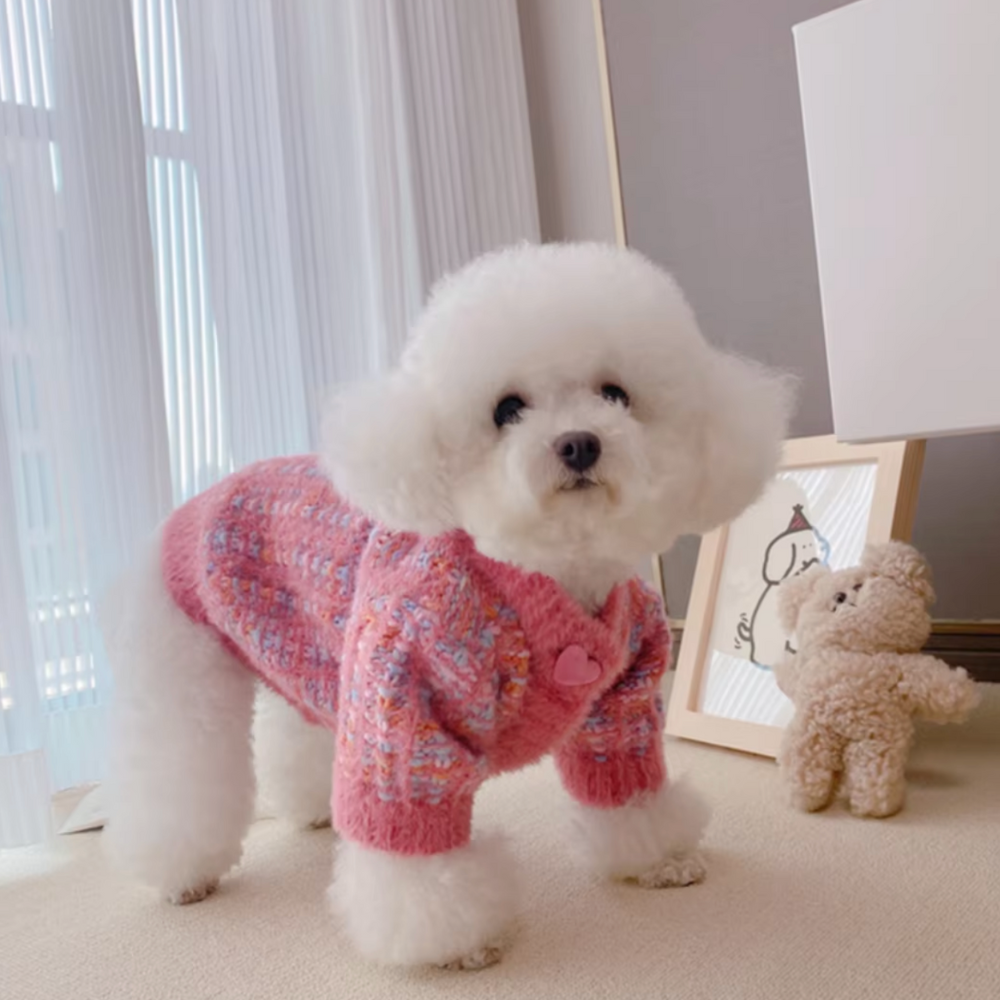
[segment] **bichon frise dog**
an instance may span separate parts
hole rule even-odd
[[[238,860],[255,801],[250,729],[256,676],[269,688],[256,728],[262,783],[280,810],[307,826],[329,818],[332,767],[333,821],[341,839],[330,898],[358,950],[385,963],[479,967],[495,961],[515,906],[511,866],[500,841],[471,837],[473,795],[484,779],[552,754],[573,803],[583,857],[600,873],[656,887],[698,882],[704,873],[696,850],[708,812],[684,785],[668,785],[663,757],[660,681],[668,662],[669,633],[660,601],[631,576],[642,558],[732,518],[753,502],[776,469],[789,396],[783,379],[709,347],[672,279],[634,252],[598,245],[520,246],[485,256],[437,286],[396,371],[337,396],[325,423],[323,456],[266,461],[236,473],[176,511],[164,525],[154,553],[133,581],[109,643],[118,684],[108,845],[122,866],[178,904],[202,899]]]

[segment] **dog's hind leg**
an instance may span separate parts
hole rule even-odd
[[[134,574],[114,621],[108,621],[107,643],[116,681],[109,778],[110,819],[104,840],[113,862],[175,903],[194,902],[213,892],[222,876],[240,860],[242,840],[253,814],[254,791],[250,735],[254,687],[252,674],[223,648],[215,633],[191,621],[174,602],[163,581],[157,547]]]
[[[330,825],[332,772],[334,749],[334,736],[329,730],[310,724],[281,696],[261,684],[258,690],[253,731],[256,773],[261,811],[288,821],[300,829],[317,828]]]

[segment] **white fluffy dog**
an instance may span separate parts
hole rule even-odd
[[[132,581],[108,641],[118,683],[108,844],[119,863],[175,903],[198,901],[239,859],[255,796],[250,734],[256,675],[267,681],[255,731],[260,789],[276,810],[306,827],[330,818],[331,760],[337,755],[333,820],[342,838],[330,897],[356,947],[379,962],[479,967],[495,961],[515,906],[510,864],[500,842],[469,837],[472,795],[482,779],[554,751],[573,805],[584,858],[597,872],[654,886],[690,884],[704,876],[696,848],[708,815],[694,794],[664,778],[658,683],[666,664],[668,637],[661,608],[631,577],[641,558],[668,548],[679,534],[705,531],[737,515],[756,498],[776,468],[789,396],[785,380],[709,347],[673,280],[635,253],[601,245],[521,246],[483,257],[437,286],[396,372],[337,396],[325,422],[322,472],[310,458],[270,462],[237,474],[173,514],[156,549]]]

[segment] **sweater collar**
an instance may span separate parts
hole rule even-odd
[[[451,541],[461,562],[467,565],[515,611],[534,654],[546,659],[557,657],[568,645],[580,645],[609,671],[616,672],[623,668],[635,612],[632,606],[632,581],[625,581],[615,586],[598,612],[592,615],[556,580],[542,573],[527,571],[515,565],[493,559],[480,553],[468,533],[459,531],[452,534]]]

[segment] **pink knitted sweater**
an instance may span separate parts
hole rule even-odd
[[[335,825],[342,835],[373,847],[407,854],[440,852],[469,841],[473,795],[484,779],[554,752],[561,777],[570,794],[582,803],[603,807],[619,806],[665,782],[659,685],[669,655],[669,633],[659,599],[636,579],[616,587],[597,616],[589,616],[554,580],[483,557],[463,531],[432,538],[386,530],[341,499],[312,457],[268,461],[239,472],[176,510],[164,528],[162,560],[167,587],[188,617],[217,631],[226,647],[310,720],[336,731],[333,805]]]

